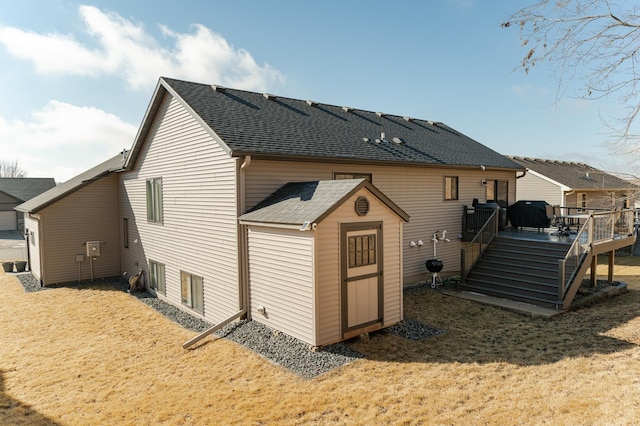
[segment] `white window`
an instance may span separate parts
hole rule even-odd
[[[181,271],[181,289],[182,303],[185,305],[202,314],[204,313],[203,292],[203,278],[183,271]]]
[[[154,178],[146,180],[146,185],[147,217],[148,221],[161,223],[163,218],[162,209],[162,178]]]
[[[151,260],[149,260],[149,265],[150,287],[152,288],[157,292],[164,295],[166,294],[165,277],[165,265],[161,263]]]

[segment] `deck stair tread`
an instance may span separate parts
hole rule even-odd
[[[565,243],[539,241],[522,239],[496,237],[468,275],[465,282],[462,286],[463,290],[551,308],[556,308],[559,304],[558,288],[559,274],[558,262],[565,257],[570,245]]]

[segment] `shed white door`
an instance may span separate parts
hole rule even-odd
[[[0,211],[0,231],[5,230],[16,230],[17,228],[16,211]]]
[[[342,233],[342,276],[343,332],[379,322],[382,317],[382,230],[382,225],[378,222],[367,224],[353,224],[343,225]]]

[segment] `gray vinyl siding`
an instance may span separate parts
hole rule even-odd
[[[516,200],[542,200],[552,205],[559,205],[564,206],[563,195],[563,189],[558,185],[528,172],[524,177],[518,179],[517,183]]]
[[[489,171],[435,167],[409,167],[353,165],[320,163],[261,161],[254,159],[246,172],[246,190],[247,208],[250,208],[288,182],[332,179],[334,172],[372,173],[373,184],[401,208],[410,215],[410,221],[404,225],[404,235],[402,245],[404,252],[403,274],[405,282],[412,282],[426,279],[425,261],[433,256],[433,248],[430,239],[433,232],[447,230],[452,242],[438,245],[438,258],[444,262],[444,272],[455,272],[460,270],[460,255],[461,243],[454,237],[461,232],[462,224],[463,205],[470,205],[475,197],[481,202],[485,201],[485,188],[482,184],[482,179],[509,180],[509,203],[515,202],[516,180],[514,171]],[[459,176],[458,200],[444,201],[444,176]],[[425,244],[421,247],[409,248],[409,241],[422,240]]]
[[[250,283],[251,292],[250,297],[251,317],[255,320],[285,333],[311,345],[315,345],[313,295],[314,267],[314,244],[313,233],[294,230],[248,226],[248,248]],[[266,315],[262,315],[257,310],[260,305],[266,308]]]
[[[42,260],[43,285],[49,285],[90,279],[93,267],[93,278],[111,277],[120,275],[120,239],[118,219],[117,175],[111,175],[98,179],[39,212],[42,233],[39,238],[44,256]],[[101,255],[91,264],[90,258],[85,257],[83,262],[76,262],[76,256],[86,254],[86,241],[101,241]]]
[[[29,233],[29,267],[32,274],[36,279],[40,280],[42,276],[40,250],[40,240],[39,221],[36,219],[31,217],[27,214],[25,214],[25,229],[28,229]]]
[[[391,210],[376,199],[367,191],[363,189],[347,200],[328,217],[318,225],[318,259],[316,271],[317,277],[317,301],[318,345],[326,345],[341,339],[341,302],[340,251],[340,223],[383,222],[383,286],[384,308],[383,313],[384,325],[391,325],[402,320],[402,274],[400,237],[402,233],[402,221]],[[365,217],[359,217],[354,212],[354,203],[358,196],[366,196],[370,203],[370,211]]]
[[[180,270],[203,277],[204,297],[204,317],[213,322],[220,322],[239,310],[238,290],[236,160],[229,158],[210,134],[170,95],[166,95],[152,125],[137,162],[131,172],[122,174],[120,182],[120,229],[123,217],[129,220],[129,248],[121,249],[123,270],[133,275],[141,268],[147,272],[149,259],[165,264],[166,294],[163,298],[182,308],[180,289]],[[163,216],[161,223],[148,222],[146,206],[146,179],[162,178]]]

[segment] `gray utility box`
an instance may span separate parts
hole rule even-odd
[[[89,257],[99,257],[101,253],[101,242],[99,241],[87,241],[86,244],[86,255]]]

